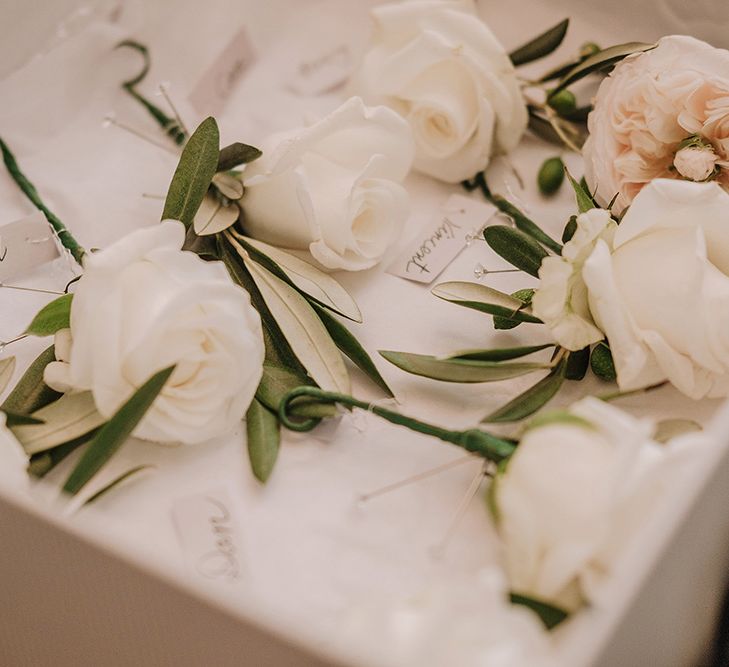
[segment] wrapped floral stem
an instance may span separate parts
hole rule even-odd
[[[21,190],[37,209],[43,213],[56,234],[60,242],[70,253],[76,262],[80,264],[86,251],[77,241],[61,220],[44,204],[35,187],[22,172],[13,154],[5,142],[0,138],[0,149],[2,153],[4,163],[10,175]]]
[[[312,418],[303,420],[291,419],[290,411],[295,400],[304,397],[318,400],[325,404],[338,404],[350,408],[354,407],[369,411],[391,423],[405,427],[413,431],[432,436],[462,448],[476,455],[497,463],[508,459],[514,452],[516,445],[514,441],[498,437],[479,429],[469,429],[462,431],[457,431],[446,429],[420,421],[374,404],[366,402],[344,394],[326,391],[313,387],[299,387],[286,394],[280,402],[278,413],[281,423],[290,430],[302,432],[311,430],[319,423],[320,419]]]

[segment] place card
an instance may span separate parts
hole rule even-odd
[[[30,271],[57,258],[60,253],[53,231],[42,212],[38,211],[33,214],[19,220],[0,227],[0,282],[4,282],[26,272]]]
[[[234,505],[227,491],[221,487],[208,492],[186,496],[176,501],[172,508],[172,517],[189,572],[203,579],[233,584],[242,578],[242,542],[241,525],[234,510]]]
[[[467,244],[469,239],[479,235],[488,222],[499,210],[490,203],[475,200],[455,193],[442,205],[430,223],[421,230],[415,238],[410,241],[387,269],[388,273],[410,280],[427,284],[432,282],[456,257]]]
[[[288,88],[298,95],[305,96],[315,96],[334,91],[345,84],[349,78],[353,65],[353,57],[347,43],[330,45],[305,57],[299,64],[288,83]]]
[[[255,56],[251,42],[245,29],[241,28],[234,36],[218,57],[203,75],[188,97],[190,103],[194,109],[200,116],[217,115],[221,112],[231,93],[244,74],[255,61]]]

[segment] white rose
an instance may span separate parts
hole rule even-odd
[[[176,364],[176,368],[158,397],[133,434],[140,438],[163,442],[198,443],[229,432],[242,419],[260,381],[264,351],[260,319],[246,291],[234,284],[222,262],[205,262],[193,253],[181,251],[185,233],[182,223],[168,220],[159,225],[135,231],[102,251],[88,255],[72,301],[70,339],[66,331],[56,336],[60,359],[46,368],[45,382],[62,390],[91,390],[99,413],[108,418],[154,373]]]
[[[729,186],[729,52],[688,36],[670,36],[662,38],[655,49],[624,59],[601,84],[588,120],[589,137],[584,147],[585,176],[590,189],[597,192],[597,200],[604,205],[617,194],[614,210],[619,212],[628,206],[643,186],[655,178],[685,178],[700,180],[710,175],[706,170],[710,158],[721,167],[716,179],[725,189]],[[681,143],[695,136],[705,144],[708,155],[702,156],[703,168],[696,169],[696,156],[692,158],[693,165],[689,168],[681,157],[676,164],[676,153],[682,149]]]
[[[257,239],[283,247],[308,250],[318,262],[330,269],[360,270],[376,265],[390,246],[398,241],[409,212],[407,191],[400,184],[410,170],[414,149],[409,128],[395,113],[383,107],[367,108],[359,98],[351,98],[331,114],[311,127],[273,137],[263,144],[263,156],[246,167],[244,174],[245,195],[242,201],[247,232]]]
[[[628,390],[667,380],[691,398],[729,395],[729,234],[729,195],[715,183],[700,183],[659,179],[644,188],[628,210],[615,234],[612,246],[599,242],[584,266],[583,277],[588,287],[591,314],[609,340],[621,389]]]
[[[412,127],[416,145],[415,169],[443,181],[457,183],[486,168],[493,154],[511,151],[519,142],[527,125],[528,115],[514,68],[506,52],[488,27],[481,21],[471,0],[457,1],[426,1],[406,2],[382,6],[373,10],[375,25],[372,43],[351,85],[368,103],[385,104],[401,114]]]
[[[601,209],[593,209],[578,216],[576,230],[572,238],[564,246],[561,256],[549,256],[543,260],[539,270],[540,284],[532,299],[532,312],[548,326],[555,340],[566,349],[576,351],[603,339],[604,335],[594,322],[588,302],[588,291],[582,276],[582,266],[600,239],[610,244],[617,228],[608,211]]]
[[[498,529],[503,541],[505,563],[512,590],[572,612],[589,600],[628,542],[636,533],[661,494],[672,488],[665,471],[688,449],[680,439],[663,446],[651,440],[654,427],[650,421],[637,419],[602,401],[588,396],[568,410],[569,418],[538,425],[526,432],[493,489]]]
[[[687,146],[677,151],[674,159],[673,164],[679,174],[689,180],[700,182],[706,180],[714,174],[718,158],[711,147]]]

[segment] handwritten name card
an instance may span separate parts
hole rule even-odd
[[[173,519],[188,568],[192,573],[204,579],[229,583],[233,583],[241,579],[242,574],[241,547],[242,542],[240,527],[233,510],[234,506],[227,492],[221,488],[207,493],[191,495],[180,499],[173,504],[172,513]]]
[[[387,269],[387,273],[422,283],[430,283],[450,264],[466,245],[468,238],[476,235],[497,212],[496,206],[456,194],[450,197],[440,208],[432,220],[404,249]]]

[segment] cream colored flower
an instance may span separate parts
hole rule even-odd
[[[443,181],[456,183],[486,168],[492,155],[510,151],[518,144],[527,126],[527,112],[513,65],[501,44],[479,17],[471,0],[431,0],[395,3],[381,6],[373,10],[375,26],[371,46],[352,82],[353,89],[371,104],[383,104],[397,111],[412,127],[416,146],[415,169]]]
[[[624,59],[601,84],[588,123],[590,135],[584,147],[586,178],[591,190],[597,190],[597,200],[605,206],[617,194],[614,210],[619,212],[626,208],[645,184],[656,178],[684,178],[700,181],[712,176],[715,165],[719,167],[715,179],[725,188],[729,187],[729,61],[729,52],[688,36],[670,36],[661,39],[655,49]],[[694,137],[704,144],[704,153],[684,151],[684,143]]]
[[[261,378],[264,349],[260,319],[246,291],[234,284],[222,262],[205,262],[193,253],[180,250],[186,233],[181,222],[169,221],[131,233],[106,249],[85,257],[83,274],[74,293],[71,311],[71,328],[56,335],[58,361],[47,365],[44,381],[60,391],[91,390],[98,412],[109,418],[155,373],[174,364],[176,369],[133,434],[140,438],[163,442],[199,443],[229,432],[242,420]]]
[[[610,244],[617,226],[607,210],[593,209],[578,216],[576,230],[571,240],[564,245],[561,256],[550,256],[543,259],[539,272],[540,284],[532,299],[532,312],[545,323],[558,343],[569,350],[579,350],[604,338],[604,334],[595,323],[588,302],[588,291],[582,276],[582,266],[600,239]]]

